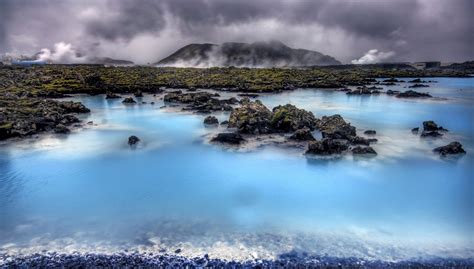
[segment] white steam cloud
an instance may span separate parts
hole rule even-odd
[[[361,58],[352,60],[351,63],[354,64],[371,64],[378,63],[391,58],[395,56],[395,52],[391,51],[385,52],[378,51],[377,49],[371,49],[364,55]]]
[[[38,61],[67,64],[78,63],[82,63],[86,62],[87,58],[82,56],[73,48],[72,44],[67,43],[63,42],[59,42],[54,45],[54,51],[47,48],[43,48],[37,57],[37,61]]]

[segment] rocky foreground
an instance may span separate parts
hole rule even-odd
[[[354,258],[337,258],[325,256],[315,256],[305,255],[291,252],[282,255],[276,260],[230,261],[212,258],[207,255],[201,257],[189,258],[176,255],[172,255],[118,254],[111,255],[99,254],[38,254],[25,257],[9,258],[0,261],[0,268],[123,268],[230,268],[234,269],[241,268],[352,268],[467,268],[474,266],[474,260],[470,259],[450,259],[434,258],[427,260],[419,260],[392,262]]]

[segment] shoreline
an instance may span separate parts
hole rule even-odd
[[[69,254],[47,253],[39,253],[27,256],[15,257],[7,256],[1,257],[0,263],[0,267],[5,268],[40,268],[47,267],[51,268],[64,267],[68,268],[71,267],[77,268],[84,267],[88,268],[105,267],[121,267],[172,268],[182,267],[192,268],[289,268],[390,268],[469,268],[474,266],[474,259],[444,258],[417,259],[393,262],[377,260],[368,260],[352,257],[341,258],[326,256],[310,256],[305,253],[300,253],[292,252],[280,255],[280,257],[275,260],[258,259],[245,261],[236,261],[213,258],[206,254],[201,257],[196,257],[190,258],[178,255],[159,254],[147,253],[149,254],[129,253],[121,253],[111,254],[79,253]]]

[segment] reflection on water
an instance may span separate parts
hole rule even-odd
[[[473,257],[473,168],[474,136],[473,119],[474,89],[472,79],[435,78],[439,82],[424,90],[447,100],[404,100],[384,95],[374,96],[348,96],[343,93],[324,90],[299,90],[276,95],[264,95],[259,98],[270,107],[289,102],[312,111],[317,117],[339,113],[357,127],[360,133],[367,129],[376,129],[378,142],[374,147],[379,155],[372,159],[345,157],[324,159],[305,158],[301,150],[269,146],[248,151],[223,148],[207,143],[208,134],[221,131],[223,127],[205,128],[202,123],[204,116],[176,112],[162,107],[160,97],[145,96],[143,105],[125,106],[118,100],[106,100],[101,96],[78,98],[94,111],[84,120],[95,122],[67,136],[46,135],[29,141],[0,146],[0,251],[10,253],[38,252],[42,250],[111,252],[125,249],[151,251],[182,249],[184,255],[200,255],[208,252],[216,257],[239,258],[272,257],[295,249],[321,255],[346,256],[392,260],[421,256]],[[421,139],[409,131],[425,120],[433,120],[450,130],[442,139]],[[442,159],[431,152],[433,148],[455,140],[460,141],[469,153],[461,158]],[[127,139],[132,133],[143,140],[137,149],[129,149]],[[220,121],[227,119],[228,113],[217,114]]]

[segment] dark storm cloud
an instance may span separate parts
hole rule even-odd
[[[11,3],[7,1],[5,2],[0,4],[1,5],[0,12],[0,53],[8,48],[7,32],[8,24],[10,18],[11,10]]]
[[[64,41],[84,49],[94,48],[94,53],[107,53],[132,59],[153,61],[189,42],[210,42],[243,41],[248,42],[272,39],[278,39],[294,47],[312,49],[331,54],[345,62],[359,58],[369,50],[376,49],[394,56],[390,60],[406,61],[425,60],[461,61],[473,58],[473,25],[474,1],[466,0],[382,0],[340,1],[318,0],[163,0],[117,0],[113,1],[71,0],[0,0],[0,45],[17,48],[25,37],[34,37],[38,47]],[[36,26],[32,20],[42,26]]]
[[[86,29],[91,35],[100,37],[111,40],[120,39],[118,38],[128,39],[133,38],[136,34],[158,32],[164,27],[166,23],[163,17],[163,7],[160,1],[146,0],[136,1],[128,0],[123,1],[108,1],[105,9],[100,12],[101,16],[91,20],[86,23]]]

